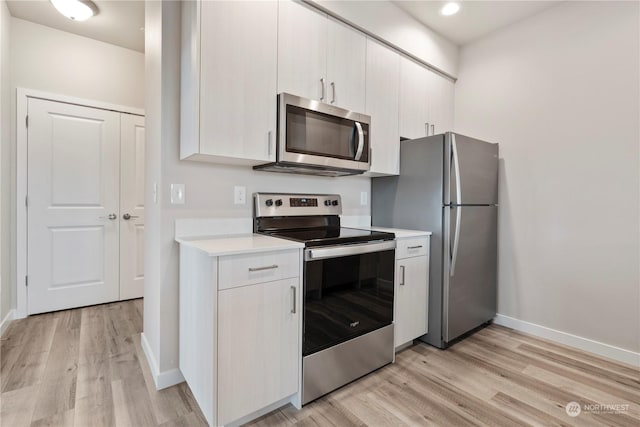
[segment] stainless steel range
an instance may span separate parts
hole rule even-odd
[[[305,404],[393,361],[394,350],[393,327],[395,244],[394,233],[340,227],[341,199],[338,195],[257,193],[254,196],[254,231],[304,243],[304,280],[303,347],[303,386],[302,403]]]

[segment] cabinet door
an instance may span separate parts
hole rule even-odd
[[[438,134],[453,130],[453,110],[454,84],[449,80],[433,72],[430,72],[428,100],[429,107],[429,113],[428,122],[434,125],[433,130],[430,134]]]
[[[399,106],[400,114],[399,120],[400,130],[400,136],[411,139],[423,137],[427,135],[426,128],[428,120],[428,107],[427,100],[428,96],[429,70],[409,59],[401,56],[400,87],[400,102]]]
[[[298,369],[300,360],[299,347],[299,323],[301,310],[299,304],[299,278],[289,279],[218,291],[218,386],[217,391],[219,408],[218,425],[227,424],[293,394],[298,391]]]
[[[332,18],[328,19],[327,75],[328,87],[327,102],[352,111],[361,112],[365,111],[366,43],[366,38],[363,34]]]
[[[311,99],[326,101],[329,88],[326,79],[327,38],[327,17],[306,5],[289,1],[279,1],[279,7],[277,67],[278,93],[285,92]]]
[[[218,156],[261,161],[275,160],[275,151],[270,146],[275,135],[277,101],[276,97],[278,4],[273,1],[203,1],[201,5],[200,102],[200,153]]]
[[[399,171],[399,104],[400,58],[397,53],[371,39],[367,39],[366,68],[366,104],[365,113],[371,116],[370,141],[372,152],[370,174],[375,175],[397,175]]]
[[[396,287],[395,346],[397,347],[423,335],[428,332],[428,256],[423,256],[396,260]]]
[[[454,130],[454,101],[455,95],[454,91],[455,87],[453,82],[441,76],[437,82],[441,89],[442,99],[441,109],[440,130],[436,133],[441,133]],[[435,129],[439,129],[437,125]]]

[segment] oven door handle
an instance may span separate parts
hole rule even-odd
[[[387,241],[371,243],[346,245],[337,245],[328,247],[308,249],[305,250],[305,261],[312,261],[322,259],[342,257],[361,254],[391,250],[396,248],[396,244],[395,239],[391,241]]]

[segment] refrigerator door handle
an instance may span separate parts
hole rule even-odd
[[[453,158],[453,164],[455,172],[456,188],[456,204],[462,204],[461,186],[459,160],[455,134],[451,134],[451,143]]]
[[[450,269],[450,276],[453,277],[455,273],[455,268],[458,251],[459,245],[459,240],[461,224],[461,218],[462,206],[456,206],[456,217],[454,238],[451,258]]]

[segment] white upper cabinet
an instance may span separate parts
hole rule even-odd
[[[361,112],[365,111],[366,51],[367,53],[366,38],[363,34],[332,18],[328,18],[327,80],[328,84],[327,103],[333,104],[352,111]]]
[[[182,1],[180,158],[221,163],[253,165],[276,161],[277,93],[285,92],[371,116],[370,140],[372,152],[371,176],[394,175],[399,172],[399,136],[413,139],[451,130],[453,126],[453,82],[361,33],[357,29],[302,2],[286,0],[272,1]]]
[[[327,102],[328,83],[326,79],[327,57],[327,16],[318,12],[306,5],[295,3],[291,1],[278,1],[279,9],[277,67],[277,93],[284,92],[303,97]]]
[[[434,73],[432,73],[434,77],[432,81],[430,112],[429,122],[434,125],[433,134],[438,134],[453,130],[454,102],[454,83],[450,80]]]
[[[411,139],[418,138],[437,134],[453,130],[453,109],[454,83],[450,80],[427,68],[403,56],[401,60],[400,95],[400,136]]]
[[[370,143],[372,152],[370,175],[374,176],[385,175],[397,175],[399,171],[399,103],[400,79],[400,54],[367,37],[366,64],[366,104],[365,113],[371,116],[371,136]]]
[[[275,160],[277,50],[278,4],[272,1],[203,1],[199,2],[183,2],[183,60],[181,122],[181,158],[229,163],[257,163]]]
[[[400,97],[399,108],[400,114],[399,118],[400,136],[411,139],[427,136],[428,118],[428,109],[429,75],[430,71],[417,63],[405,57],[401,57],[400,62]]]
[[[354,29],[304,4],[290,1],[279,1],[278,52],[278,91],[320,101],[358,112],[363,112],[365,107],[365,95],[366,37]]]

